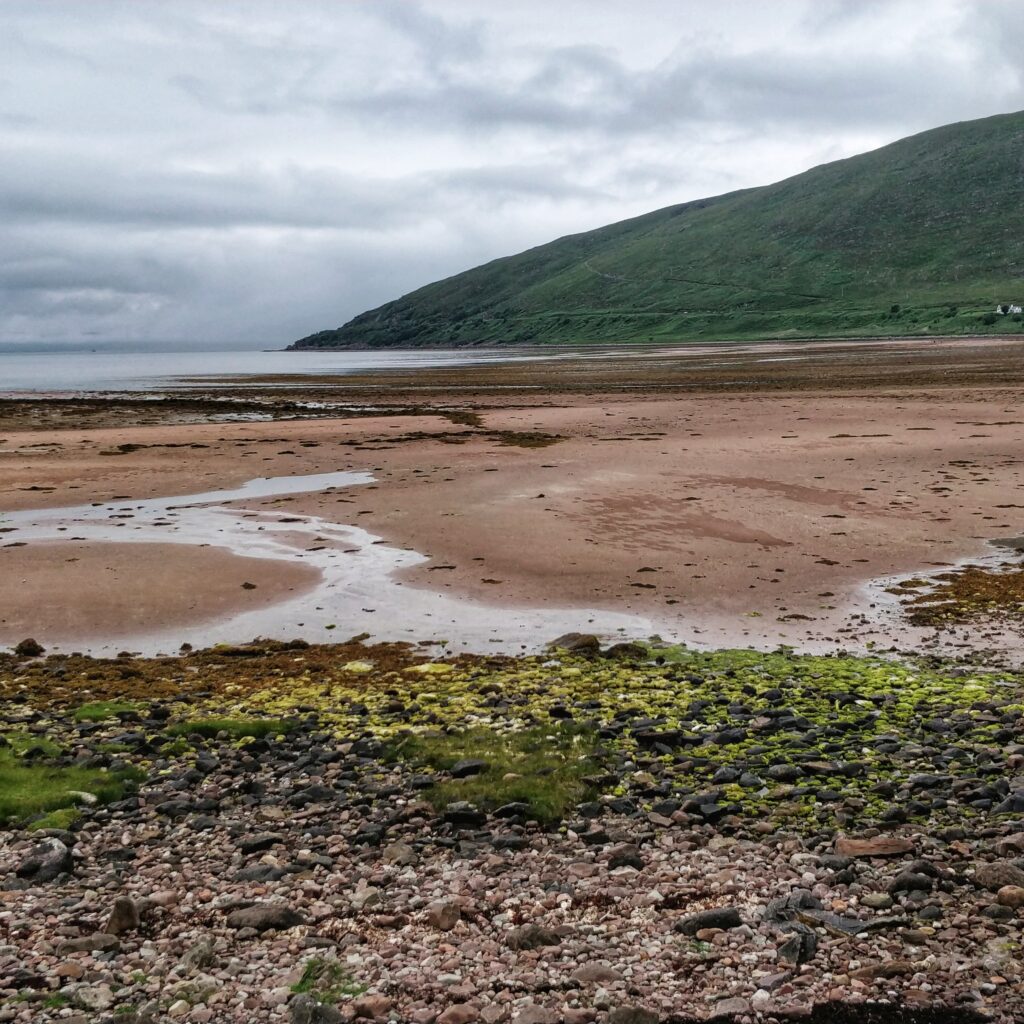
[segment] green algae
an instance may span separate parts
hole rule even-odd
[[[278,715],[294,713],[299,706],[316,708],[322,725],[338,735],[392,740],[406,734],[483,729],[500,736],[533,729],[565,714],[594,728],[628,712],[624,730],[601,736],[606,764],[613,766],[633,757],[642,765],[655,763],[675,794],[695,793],[710,787],[716,769],[736,765],[799,764],[811,788],[828,792],[828,799],[768,783],[756,789],[724,790],[721,797],[735,813],[780,817],[801,827],[841,823],[861,826],[876,820],[894,801],[884,788],[932,767],[933,742],[954,743],[963,751],[963,771],[990,761],[1000,725],[990,708],[997,704],[1001,714],[1020,714],[1022,685],[1016,674],[980,672],[866,657],[801,656],[785,650],[769,654],[745,650],[697,652],[671,647],[628,662],[564,657],[448,663],[442,673],[379,672],[352,679],[295,678],[245,696],[245,706]],[[649,750],[628,725],[638,719],[654,720],[653,734],[681,732],[689,744],[668,754]],[[716,743],[720,731],[734,725],[732,707],[749,707],[753,714],[740,741]],[[963,719],[951,741],[923,730],[925,722],[947,722],[954,715]],[[777,730],[757,712],[783,708],[795,725]],[[608,794],[642,794],[645,787],[626,778]],[[953,807],[945,817],[967,817],[971,809]],[[893,749],[877,747],[883,737],[894,737]]]
[[[221,717],[191,719],[176,723],[165,730],[169,736],[184,737],[196,735],[206,738],[216,738],[220,733],[234,739],[256,739],[268,736],[284,734],[294,728],[294,723],[278,719],[268,719]]]
[[[51,811],[47,814],[29,823],[27,827],[27,831],[37,831],[49,829],[57,829],[66,830],[71,828],[81,817],[81,810],[77,807],[65,807]]]
[[[122,712],[133,712],[138,710],[138,705],[130,702],[116,701],[96,701],[82,705],[74,710],[73,715],[75,721],[86,722],[99,722],[115,717]]]
[[[47,736],[20,730],[16,730],[0,734],[0,748],[5,746],[15,754],[20,756],[33,751],[50,758],[60,753],[60,746]]]

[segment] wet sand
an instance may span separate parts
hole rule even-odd
[[[89,641],[98,634],[129,642],[132,637],[159,628],[183,628],[248,609],[271,606],[313,588],[320,574],[300,564],[283,564],[263,559],[237,557],[218,549],[156,544],[95,544],[72,542],[44,543],[0,551],[5,594],[0,605],[0,642],[15,643],[19,638],[56,636],[66,641]]]
[[[376,482],[349,491],[287,495],[245,502],[245,508],[356,526],[393,547],[428,557],[401,572],[402,585],[490,606],[499,622],[504,608],[579,609],[581,627],[594,610],[640,617],[670,637],[710,644],[792,644],[810,649],[921,644],[926,638],[893,615],[878,578],[925,571],[989,553],[989,540],[1024,533],[1024,411],[1020,407],[1024,345],[988,338],[982,342],[743,346],[535,364],[365,376],[333,383],[284,379],[247,384],[265,408],[302,398],[321,405],[316,418],[131,426],[117,402],[80,423],[63,411],[60,430],[53,427],[57,404],[0,409],[0,508],[8,510],[163,496],[238,485],[254,477],[355,470],[372,473]],[[42,580],[49,555],[41,544],[11,549],[17,530],[0,536],[0,574]],[[217,570],[167,563],[155,603],[179,608],[185,591]],[[67,574],[61,580],[68,604],[88,600],[89,574]],[[362,621],[354,608],[350,621],[337,621],[338,635]],[[214,616],[243,609],[225,597]],[[0,642],[20,638],[0,624]],[[35,632],[54,628],[43,615]],[[952,632],[948,643],[974,642]]]

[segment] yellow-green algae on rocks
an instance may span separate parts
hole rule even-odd
[[[1022,677],[1014,672],[867,658],[665,648],[624,659],[558,657],[425,659],[410,652],[352,644],[269,651],[242,659],[228,654],[135,663],[143,681],[152,674],[164,722],[147,724],[147,742],[162,756],[189,757],[191,721],[261,722],[274,743],[289,743],[288,722],[310,722],[337,742],[370,741],[380,744],[378,772],[384,774],[397,757],[436,774],[435,786],[424,794],[438,804],[465,798],[488,809],[501,800],[528,797],[542,774],[565,786],[564,801],[548,785],[536,818],[573,817],[577,801],[628,801],[640,812],[702,816],[715,823],[761,822],[790,828],[851,827],[928,818],[960,823],[1013,810],[1007,781],[1024,753]],[[0,677],[0,691],[36,707],[50,702],[50,737],[59,743],[75,708],[75,685],[81,686],[81,704],[94,699],[88,670],[77,680],[65,675],[58,710],[33,674]],[[485,771],[461,781],[449,776],[452,763],[482,752],[505,771]],[[124,697],[140,703],[140,676],[126,672]],[[110,676],[94,671],[106,700],[118,696]],[[523,740],[540,741],[545,755],[532,760]],[[146,767],[153,754],[128,759]]]
[[[945,627],[974,623],[1024,623],[1024,569],[1017,563],[1006,562],[997,567],[969,565],[925,579],[906,580],[888,590],[901,599],[905,615],[912,626]]]

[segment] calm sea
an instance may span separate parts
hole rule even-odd
[[[546,357],[539,355],[514,355],[498,352],[434,351],[344,352],[192,351],[156,351],[148,350],[0,352],[0,394],[38,392],[154,390],[185,380],[200,387],[203,378],[240,377],[241,386],[248,375],[302,374],[340,375],[364,371],[452,366],[496,362],[515,362]]]

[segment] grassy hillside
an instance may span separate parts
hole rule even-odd
[[[1020,314],[993,316],[997,303],[1024,303],[1024,112],[941,127],[853,158],[824,165],[778,183],[672,207],[593,231],[567,237],[426,286],[355,318],[343,326],[304,338],[293,347],[408,347],[434,345],[648,341],[717,338],[997,333],[1024,331]]]

